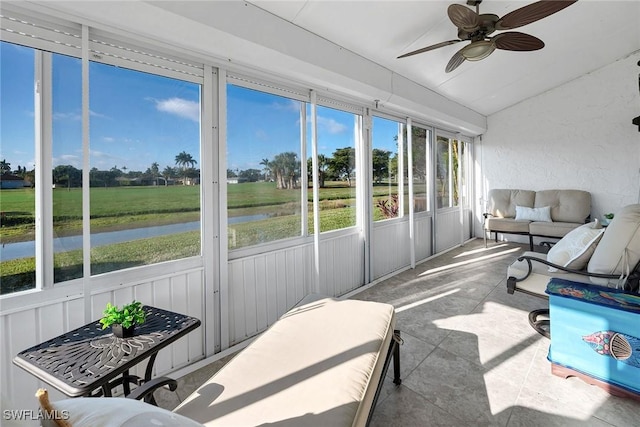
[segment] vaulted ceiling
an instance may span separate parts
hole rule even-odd
[[[445,73],[445,67],[452,55],[469,42],[460,43],[398,60],[399,55],[433,44],[457,38],[457,30],[447,15],[447,7],[453,3],[466,5],[465,1],[324,1],[320,0],[286,1],[251,0],[253,4],[313,33],[360,55],[472,109],[484,115],[488,115],[593,71],[640,49],[640,1],[582,0],[555,14],[515,30],[535,36],[543,40],[546,46],[539,51],[519,52],[497,50],[484,60],[464,63],[451,73]],[[484,0],[480,5],[480,13],[491,13],[501,16],[533,2]]]
[[[514,30],[538,37],[545,43],[544,49],[528,52],[497,50],[485,59],[475,62],[466,61],[450,73],[445,73],[445,66],[453,55],[469,41],[458,43],[399,60],[399,55],[433,44],[457,38],[457,29],[447,15],[448,5],[455,3],[466,6],[466,0],[450,1],[428,0],[411,1],[399,0],[293,0],[139,1],[33,1],[42,9],[70,13],[97,27],[116,28],[188,51],[208,55],[230,64],[234,63],[286,77],[295,77],[320,87],[339,90],[348,94],[366,94],[366,99],[392,103],[397,99],[403,100],[404,110],[417,111],[442,123],[462,122],[470,134],[481,133],[486,123],[484,117],[589,73],[640,50],[640,0],[580,0],[560,12]],[[501,16],[533,2],[529,0],[483,0],[480,5],[480,13],[491,13]]]

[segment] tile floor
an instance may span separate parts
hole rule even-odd
[[[402,386],[396,387],[388,375],[371,423],[375,426],[631,426],[640,426],[640,402],[615,397],[576,378],[562,379],[551,374],[547,355],[549,340],[538,335],[528,324],[527,313],[546,304],[545,300],[521,294],[508,295],[505,286],[506,267],[527,248],[523,245],[491,242],[485,250],[482,240],[476,240],[371,287],[352,298],[392,303],[397,309],[397,326],[402,332],[404,343],[401,349]],[[176,394],[162,390],[156,394],[160,405],[170,410],[227,362],[227,357],[180,379]]]

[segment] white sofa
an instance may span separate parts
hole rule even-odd
[[[569,189],[534,191],[530,190],[509,189],[493,189],[488,192],[488,203],[484,226],[486,233],[495,233],[496,242],[498,233],[524,235],[529,236],[530,250],[533,251],[533,237],[544,237],[558,239],[563,237],[572,230],[587,222],[591,211],[591,196],[589,192]]]

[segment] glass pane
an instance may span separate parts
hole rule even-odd
[[[52,161],[53,169],[53,207],[54,283],[82,277],[83,273],[82,236],[82,90],[81,60],[75,58],[54,54],[52,58],[53,65],[52,74],[53,119],[52,126],[53,137],[52,146],[53,157]]]
[[[464,142],[460,141],[460,149],[462,150],[462,154],[458,152],[459,149],[457,140],[453,140],[451,143],[451,148],[453,159],[452,182],[453,180],[453,199],[452,197],[453,206],[458,206],[459,204],[460,191],[462,187],[459,181],[459,176],[458,172],[459,168],[463,168],[460,171],[462,175],[464,172],[463,164]]]
[[[451,170],[450,159],[451,155],[450,148],[450,139],[438,135],[436,146],[436,188],[437,194],[436,198],[437,202],[437,208],[451,207],[452,205],[450,198],[451,174]]]
[[[196,84],[97,63],[90,63],[90,127],[91,165],[90,174],[91,196],[91,273],[95,274],[192,256],[200,254],[200,110],[200,86]]]
[[[414,208],[414,213],[424,212],[428,210],[427,174],[428,170],[428,151],[429,131],[425,129],[417,127],[412,127],[412,144],[413,170]]]
[[[0,166],[1,170],[0,185],[0,247],[0,295],[35,288],[35,143],[34,120],[35,114],[34,91],[35,50],[4,42],[0,42],[0,120]]]
[[[355,153],[357,125],[359,117],[353,114],[321,106],[317,106],[318,159],[320,226],[321,232],[356,226],[356,187],[357,183],[355,179],[356,157]],[[310,219],[310,232],[312,232],[313,223]],[[308,201],[312,202],[312,193],[310,192]]]
[[[399,152],[398,141],[402,131],[403,125],[398,122],[378,117],[373,117],[372,142],[373,200],[374,221],[398,217],[401,213],[401,205],[399,199],[398,187],[400,180],[398,169],[399,161]]]
[[[233,85],[227,85],[227,161],[228,243],[230,250],[302,235],[300,174],[301,170],[300,154],[302,141],[301,120],[301,108],[304,104],[298,101]]]

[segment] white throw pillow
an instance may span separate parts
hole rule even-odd
[[[541,222],[552,222],[550,214],[550,206],[541,207],[537,208],[532,208],[521,206],[516,206],[516,215],[515,220],[527,220]]]
[[[74,427],[126,427],[204,427],[199,423],[183,416],[141,401],[125,398],[118,398],[107,397],[103,398],[84,398],[66,399],[50,403],[52,407],[60,413],[68,417],[67,421]]]
[[[570,269],[581,270],[586,267],[593,253],[605,230],[604,228],[594,228],[599,225],[593,222],[581,226],[571,231],[566,235],[551,248],[547,255],[547,261]],[[554,272],[559,271],[555,268],[549,267],[549,272]]]

